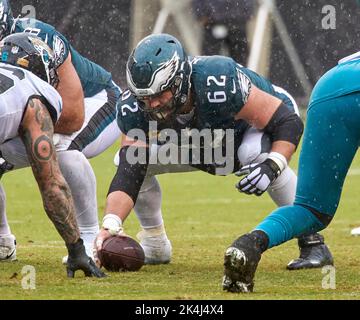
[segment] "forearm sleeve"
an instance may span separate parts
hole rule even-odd
[[[273,142],[281,140],[289,142],[293,144],[297,147],[300,141],[303,132],[304,126],[302,121],[299,116],[295,113],[289,110],[287,106],[283,102],[277,110],[267,125],[263,130],[270,135]]]
[[[120,149],[119,154],[119,163],[117,171],[113,179],[109,189],[108,196],[111,192],[121,191],[130,196],[134,203],[135,203],[139,193],[140,189],[145,178],[148,166],[149,152],[148,147],[137,147],[127,146]],[[136,148],[136,152],[141,153],[146,157],[146,161],[145,165],[142,161],[128,161],[127,153],[130,149],[135,150],[132,148]]]

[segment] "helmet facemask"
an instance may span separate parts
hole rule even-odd
[[[156,121],[162,122],[166,121],[173,120],[180,111],[182,106],[184,105],[187,100],[189,86],[184,85],[188,88],[183,88],[184,84],[184,74],[182,71],[181,74],[176,75],[172,83],[167,89],[157,94],[148,96],[147,97],[137,96],[137,99],[140,101],[139,106],[146,114],[149,119]],[[147,106],[144,100],[150,99],[162,94],[166,90],[170,90],[173,96],[170,101],[160,107],[154,108]]]
[[[40,48],[36,48],[40,54],[46,77],[46,79],[43,79],[55,88],[58,86],[59,80],[57,72],[55,66],[55,62],[54,57],[49,55],[49,51],[42,47],[38,47]]]

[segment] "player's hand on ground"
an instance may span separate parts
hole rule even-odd
[[[76,271],[81,270],[83,271],[86,277],[95,277],[99,278],[106,277],[105,273],[104,273],[99,269],[91,258],[87,256],[84,247],[83,242],[80,238],[79,241],[74,244],[67,245],[68,250],[67,273],[68,278],[74,278]]]
[[[280,170],[278,166],[274,161],[270,159],[266,159],[263,163],[257,163],[244,166],[236,173],[237,176],[241,176],[245,175],[245,177],[236,184],[236,188],[241,192],[251,195],[252,194],[259,196],[263,194],[267,190],[270,185],[280,174]]]

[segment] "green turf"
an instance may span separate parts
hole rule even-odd
[[[269,251],[263,257],[256,276],[255,294],[243,295],[224,293],[221,286],[223,255],[224,249],[239,235],[250,230],[268,213],[275,207],[267,194],[260,198],[239,194],[234,188],[237,177],[213,177],[204,173],[170,174],[160,177],[163,193],[163,209],[168,235],[173,245],[173,257],[170,265],[156,266],[145,266],[137,273],[110,273],[107,279],[88,279],[79,273],[73,281],[66,279],[64,267],[61,263],[61,257],[66,254],[63,243],[42,209],[39,193],[31,173],[28,169],[7,174],[2,181],[7,191],[9,221],[18,242],[18,262],[0,264],[0,285],[1,299],[196,299],[360,299],[360,238],[350,237],[350,228],[360,225],[360,216],[358,211],[360,200],[358,193],[360,182],[360,157],[354,160],[352,174],[347,178],[340,207],[333,222],[323,233],[334,256],[336,267],[336,289],[324,290],[322,286],[324,274],[319,270],[295,271],[291,272],[284,270],[287,262],[298,255],[297,243],[293,241]],[[97,178],[99,216],[102,217],[107,189],[115,169],[111,161],[115,150],[115,146],[92,161]],[[36,272],[36,290],[24,290],[21,285],[23,276],[21,272],[25,265],[35,266]],[[126,232],[134,237],[138,230],[138,224],[133,214],[126,222]],[[296,168],[296,158],[291,165]]]

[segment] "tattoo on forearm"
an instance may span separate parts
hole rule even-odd
[[[44,111],[43,109],[44,107],[40,101],[38,100],[31,99],[28,103],[28,107],[35,109],[35,118],[36,122],[40,125],[42,130],[46,132],[53,131],[53,127],[52,120],[48,121],[44,117]],[[40,104],[41,108],[39,108],[39,106]]]
[[[45,209],[47,214],[66,243],[74,243],[78,240],[80,236],[77,227],[77,223],[75,217],[75,211],[73,206],[71,193],[65,181],[62,181],[62,183],[57,182],[50,185],[42,194]]]
[[[35,140],[34,145],[34,156],[40,161],[48,161],[52,158],[53,154],[53,145],[51,141],[48,136],[43,135]]]
[[[46,109],[38,99],[29,100],[28,108],[31,109],[29,115],[24,117],[23,124],[19,132],[27,149],[28,157],[41,192],[45,210],[47,214],[66,243],[73,243],[77,241],[79,237],[79,233],[75,216],[75,210],[70,190],[60,171],[52,141],[53,129],[52,121]]]

